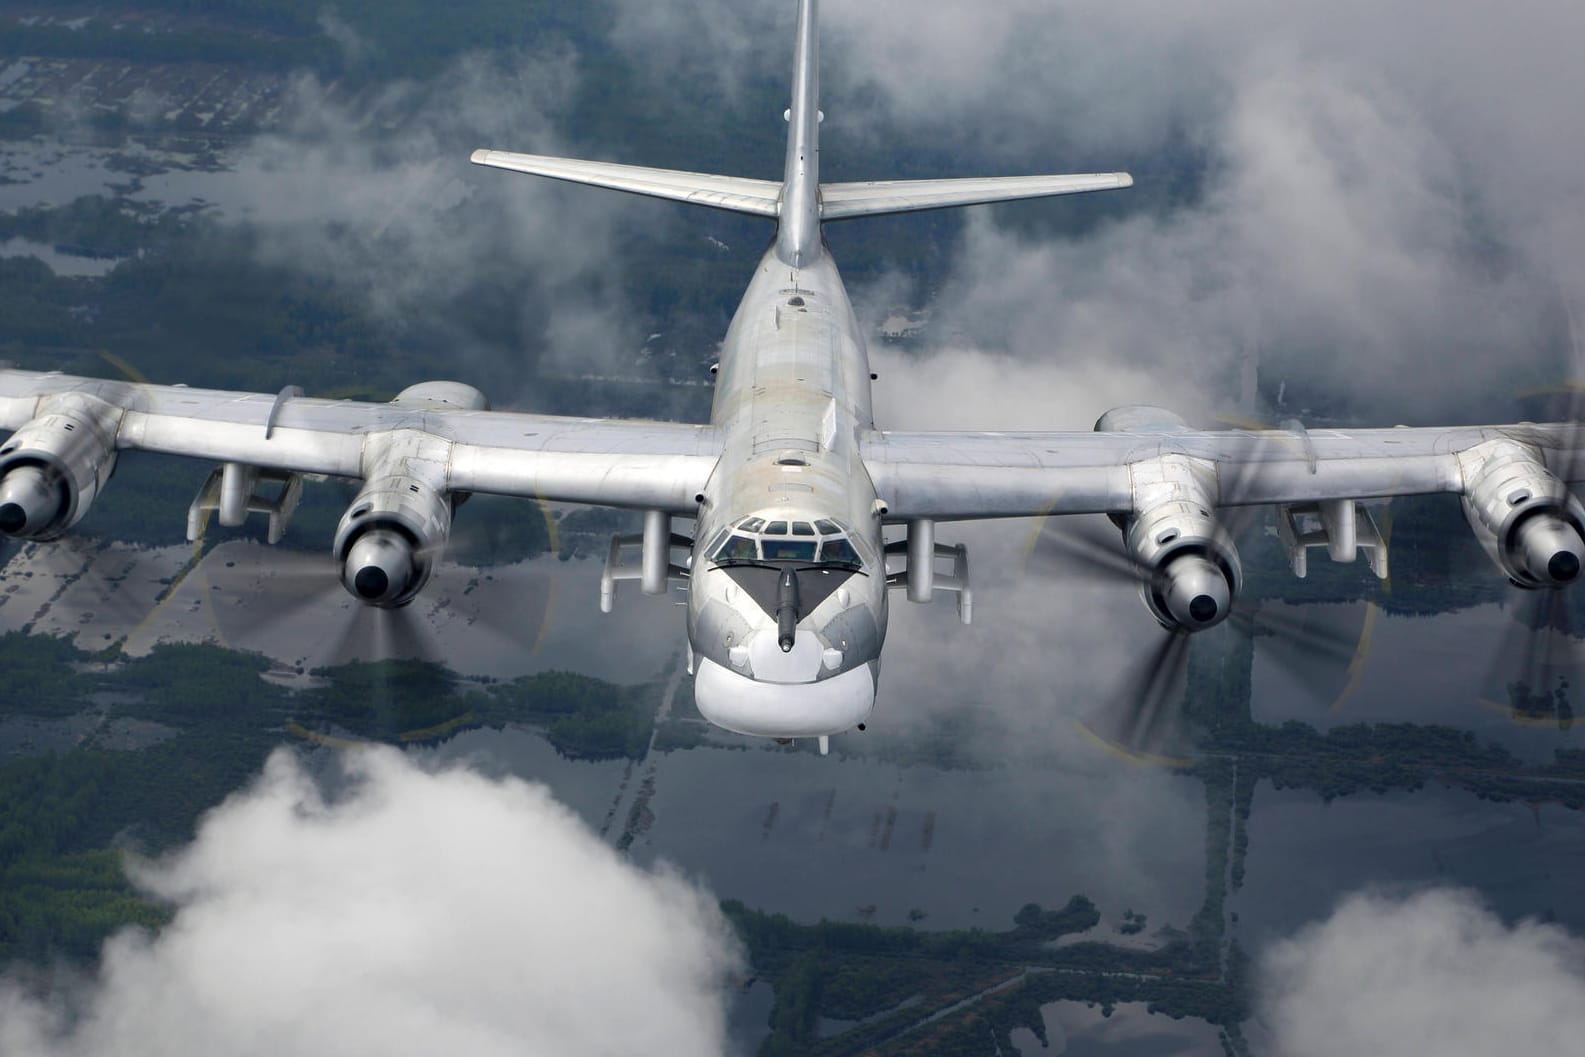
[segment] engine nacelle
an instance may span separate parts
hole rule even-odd
[[[49,540],[61,535],[84,516],[115,468],[114,424],[107,411],[114,410],[95,398],[79,394],[66,394],[49,401],[42,414],[19,429],[0,447],[0,535],[33,540]]]
[[[1513,440],[1491,440],[1458,456],[1464,480],[1463,505],[1466,519],[1487,553],[1512,582],[1523,588],[1562,587],[1577,581],[1585,567],[1585,510],[1563,482],[1550,472],[1536,449]]]
[[[1142,577],[1141,594],[1149,610],[1164,626],[1192,631],[1204,630],[1225,621],[1243,581],[1237,548],[1212,514],[1212,508],[1190,499],[1169,501],[1143,510],[1125,521],[1124,542]]]
[[[1125,405],[1109,409],[1098,419],[1094,427],[1094,432],[1118,432],[1144,434],[1167,434],[1185,432],[1190,428],[1181,416],[1167,409],[1150,405]]]
[[[348,591],[365,604],[394,609],[411,601],[427,582],[450,531],[454,505],[449,497],[418,478],[397,474],[370,479],[341,520],[334,540],[334,554],[341,567],[342,582]]]
[[[1125,516],[1113,515],[1141,581],[1140,593],[1151,613],[1164,627],[1195,631],[1211,628],[1226,619],[1242,583],[1241,565],[1235,545],[1215,517],[1213,497],[1218,490],[1216,471],[1211,462],[1180,455],[1163,455],[1129,464],[1134,513]],[[1163,435],[1183,432],[1189,428],[1182,418],[1164,408],[1139,405],[1114,408],[1097,420],[1095,431]]]

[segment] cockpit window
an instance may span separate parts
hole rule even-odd
[[[747,536],[734,534],[727,542],[725,546],[715,555],[716,560],[755,560],[759,558],[758,547],[754,539]]]
[[[763,540],[765,561],[813,561],[817,542],[810,540],[781,539],[768,537]]]
[[[844,537],[834,539],[827,539],[823,542],[820,554],[820,561],[828,563],[860,564],[859,556],[849,541]]]
[[[832,564],[848,566],[860,571],[865,564],[864,551],[853,541],[840,523],[829,519],[816,519],[812,521],[771,520],[751,515],[723,529],[713,542],[712,557],[716,562],[787,562]]]

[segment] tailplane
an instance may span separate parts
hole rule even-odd
[[[1130,187],[1134,181],[1128,173],[1111,173],[819,184],[819,132],[820,128],[817,0],[799,0],[792,99],[786,115],[789,126],[785,168],[781,182],[489,150],[476,150],[470,159],[476,164],[778,219],[777,254],[794,268],[808,263],[821,251],[821,222],[869,216],[1036,198]]]
[[[481,149],[473,152],[470,160],[476,164],[660,198],[708,206],[748,214],[774,217],[778,216],[782,187],[781,182],[646,167]]]

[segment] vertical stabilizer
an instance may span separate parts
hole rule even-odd
[[[819,94],[817,0],[799,0],[792,98],[788,116],[789,130],[776,251],[780,259],[791,266],[800,267],[812,262],[819,255],[821,244],[819,198]]]
[[[876,215],[1054,196],[1131,186],[1133,180],[1126,172],[930,180],[876,181],[819,185],[819,57],[817,0],[799,0],[791,104],[786,113],[789,129],[783,182],[488,150],[474,151],[472,161],[477,164],[754,215],[778,217],[777,257],[791,267],[808,267],[823,251],[821,222]]]

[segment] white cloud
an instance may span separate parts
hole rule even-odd
[[[524,377],[524,366],[549,359],[560,370],[597,373],[617,365],[631,374],[647,328],[625,295],[624,246],[638,214],[650,228],[666,222],[667,213],[636,214],[642,206],[627,198],[474,166],[468,156],[479,147],[557,154],[568,152],[554,114],[567,105],[581,77],[578,55],[560,48],[538,53],[473,54],[460,60],[431,83],[396,82],[351,99],[310,76],[297,77],[286,91],[279,130],[249,141],[234,158],[222,190],[226,215],[251,220],[263,261],[299,270],[359,299],[398,342],[408,335],[494,380],[492,397],[504,406],[519,396],[502,387]]]
[[[1262,960],[1263,988],[1258,1019],[1270,1033],[1275,1057],[1323,1057],[1364,1054],[1380,1057],[1489,1057],[1494,1054],[1585,1055],[1585,942],[1556,926],[1527,921],[1509,927],[1465,891],[1433,890],[1400,899],[1377,893],[1352,896],[1328,920],[1270,948]]]
[[[970,220],[936,304],[936,345],[958,352],[960,333],[985,352],[1035,365],[1080,364],[1165,376],[1195,404],[1226,408],[1236,395],[1244,356],[1258,349],[1270,378],[1286,378],[1318,404],[1347,404],[1359,415],[1384,422],[1445,420],[1514,411],[1493,399],[1564,373],[1566,305],[1585,316],[1585,111],[1573,104],[1585,91],[1574,43],[1585,30],[1585,7],[1565,0],[1522,0],[1517,9],[1456,0],[1428,15],[1418,3],[1310,0],[1279,6],[1236,0],[1184,5],[1148,0],[993,0],[968,6],[951,0],[833,0],[824,5],[825,156],[880,179],[899,150],[928,150],[958,173],[1138,166],[1141,186],[1125,196],[1150,208],[1074,237],[1054,238],[981,215]],[[642,28],[616,39],[640,67],[667,72],[722,64],[741,71],[752,49],[762,84],[785,81],[790,30],[757,8],[710,1],[693,5],[622,4],[624,24]]]
[[[133,870],[140,887],[175,906],[175,919],[157,934],[122,933],[107,943],[98,973],[76,987],[32,997],[13,981],[0,990],[0,1052],[17,1057],[118,1054],[183,1055],[538,1054],[579,1057],[647,1052],[707,1055],[723,1051],[723,978],[740,965],[737,943],[710,897],[670,870],[642,871],[622,859],[544,789],[515,779],[493,780],[459,767],[427,772],[393,749],[344,755],[344,789],[329,793],[284,749],[271,757],[260,780],[210,813],[190,847]]]

